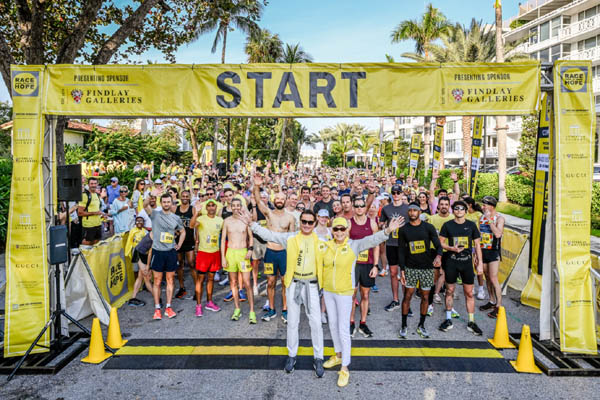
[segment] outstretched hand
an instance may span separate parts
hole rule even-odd
[[[241,210],[237,212],[237,216],[241,221],[247,225],[250,225],[252,222],[252,216],[248,210],[244,208],[241,209]]]

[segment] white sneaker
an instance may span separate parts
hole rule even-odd
[[[436,293],[437,294],[434,294],[433,298],[433,302],[436,304],[442,304],[442,299],[440,295]]]
[[[256,284],[253,288],[253,294],[256,298],[258,295],[258,287]]]
[[[482,288],[484,287],[479,287],[478,291],[477,296],[476,296],[478,300],[484,300],[486,298],[484,289]]]
[[[219,272],[218,271],[215,273],[214,280],[215,282],[219,282],[221,278],[221,276]]]
[[[322,312],[321,315],[321,320],[322,324],[326,324],[328,323],[327,318],[327,314],[324,312]]]
[[[434,308],[433,310],[433,306],[431,303],[428,307],[427,314],[427,316],[433,316]]]
[[[228,282],[229,284],[229,280],[228,277],[224,277],[226,278],[220,280],[219,283],[220,286],[225,286]]]
[[[263,306],[262,309],[263,310],[268,310],[270,308],[270,304],[268,299]]]

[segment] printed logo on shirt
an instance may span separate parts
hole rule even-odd
[[[421,240],[417,241],[413,241],[409,242],[409,247],[411,255],[412,254],[420,254],[425,252],[426,250],[425,241]]]
[[[469,246],[469,238],[467,237],[460,236],[458,237],[453,237],[453,239],[454,245],[459,247],[461,246],[468,250]]]

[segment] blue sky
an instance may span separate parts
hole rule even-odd
[[[403,20],[419,18],[424,11],[426,4],[430,2],[442,11],[450,21],[466,24],[473,18],[489,23],[494,23],[494,0],[435,0],[429,1],[409,0],[271,0],[260,22],[260,26],[278,34],[285,43],[300,43],[306,51],[312,55],[315,62],[386,62],[385,53],[395,56],[396,61],[407,61],[400,58],[401,53],[414,50],[414,43],[410,41],[393,45],[390,40],[390,32]],[[214,35],[208,34],[193,43],[179,49],[177,53],[177,63],[220,63],[220,47],[214,55],[210,52]],[[333,125],[339,122],[358,122],[373,129],[378,129],[379,123],[377,118],[315,118],[299,120],[310,132],[316,132],[324,127]],[[235,31],[229,34],[226,53],[226,63],[246,63],[246,57],[243,51],[245,36]],[[507,19],[517,14],[519,0],[503,0],[503,17]],[[140,57],[141,61],[165,62],[159,52],[150,52]],[[9,98],[7,88],[2,84],[0,88],[0,100],[5,101]]]

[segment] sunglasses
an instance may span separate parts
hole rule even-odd
[[[365,204],[359,205],[355,204],[354,207],[357,208],[365,208],[366,206]]]
[[[304,225],[312,225],[316,222],[314,220],[310,221],[305,220],[301,220],[301,223]]]
[[[129,191],[125,190],[120,190],[120,193],[126,193]]]
[[[458,211],[465,211],[466,209],[465,207],[461,206],[460,206],[453,207],[453,210]]]
[[[344,227],[335,227],[331,229],[335,232],[342,232],[346,231],[346,228]]]
[[[403,193],[400,191],[392,191],[392,193],[391,191],[392,195],[399,195]]]
[[[304,211],[306,209],[303,207],[296,207],[296,210],[300,211]]]

